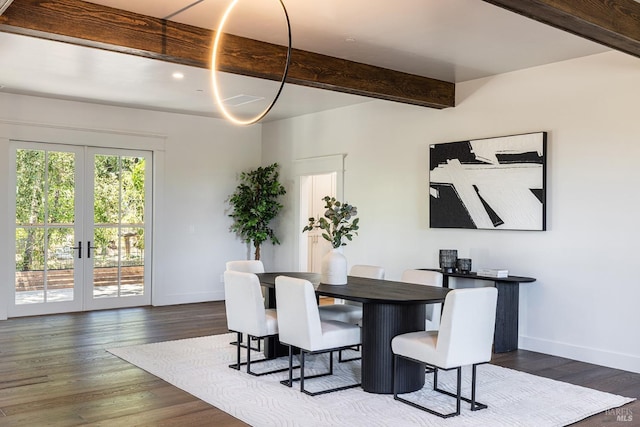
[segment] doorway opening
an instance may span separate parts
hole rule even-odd
[[[301,216],[300,221],[304,224],[308,223],[308,219],[312,217],[316,219],[324,215],[325,209],[325,203],[322,199],[326,196],[332,197],[336,197],[337,183],[337,172],[332,173],[306,176],[301,177],[301,199],[300,210]],[[304,234],[305,241],[302,241],[300,245],[300,253],[301,271],[306,271],[320,273],[321,263],[322,257],[332,249],[331,243],[322,237],[322,230],[315,229]]]

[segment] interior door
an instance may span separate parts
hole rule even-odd
[[[328,174],[314,175],[308,177],[308,212],[307,217],[311,217],[318,218],[323,216],[325,211],[325,203],[322,199],[326,196],[335,197],[336,191],[336,173],[330,173]],[[319,273],[321,269],[321,263],[323,256],[332,249],[331,243],[322,237],[323,230],[316,229],[308,232],[308,245],[307,252],[308,256],[307,267],[307,271]]]
[[[12,215],[15,219],[15,263],[14,304],[9,309],[9,316],[34,315],[150,304],[151,208],[151,181],[152,153],[35,143],[15,142],[12,146],[12,179],[16,189],[12,203]]]

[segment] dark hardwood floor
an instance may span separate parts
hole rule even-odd
[[[166,307],[148,307],[11,319],[0,322],[0,426],[171,426],[242,426],[246,424],[106,352],[105,348],[195,337],[227,332],[223,302],[213,302]],[[636,374],[527,351],[518,351],[494,356],[493,363],[537,375],[631,397],[640,397],[640,374]],[[637,401],[625,407],[634,419],[631,423],[618,421],[615,414],[599,414],[574,425],[584,427],[640,425],[640,406]]]

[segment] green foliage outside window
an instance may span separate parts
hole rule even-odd
[[[68,248],[77,244],[73,231],[75,223],[76,159],[74,153],[26,149],[18,149],[16,155],[16,271],[43,270],[46,261],[48,269],[69,268],[72,264],[74,252]],[[96,155],[95,159],[94,180],[94,209],[95,235],[87,238],[92,241],[94,246],[104,249],[117,244],[124,246],[122,235],[136,236],[133,240],[136,249],[144,250],[144,224],[145,172],[145,162],[143,158],[120,156]],[[45,262],[45,241],[48,254]],[[45,224],[47,232],[45,237]]]

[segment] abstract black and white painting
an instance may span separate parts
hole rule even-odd
[[[515,230],[546,230],[545,198],[546,176],[546,132],[526,134],[430,145],[430,228],[494,229]]]

